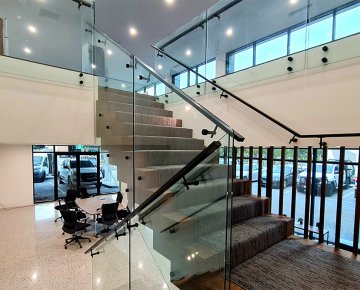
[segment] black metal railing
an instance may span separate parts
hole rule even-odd
[[[360,137],[360,133],[356,132],[342,133],[330,133],[308,134],[302,134],[298,132],[276,119],[244,100],[223,87],[217,84],[215,80],[211,80],[200,74],[195,70],[188,66],[184,63],[176,58],[167,53],[163,50],[153,45],[151,46],[159,53],[164,55],[193,73],[221,91],[221,95],[225,95],[230,96],[238,101],[247,107],[259,114],[265,118],[293,135],[293,137],[289,140],[289,144],[297,141],[297,138],[309,139],[314,138],[319,139],[320,148],[327,145],[323,140],[325,138],[333,138],[356,137]]]
[[[129,214],[118,224],[113,228],[103,237],[87,250],[86,250],[85,254],[90,253],[113,235],[116,235],[118,230],[124,227],[129,225],[132,219],[137,216],[154,203],[158,206],[152,207],[152,211],[162,204],[156,203],[154,202],[181,179],[182,179],[202,162],[218,149],[221,145],[221,141],[214,141],[202,151],[171,178],[133,211]],[[144,214],[141,215],[144,216]]]
[[[359,190],[360,170],[360,148],[347,148],[343,147],[333,148],[324,147],[320,149],[311,147],[304,148],[294,147],[289,148],[283,147],[279,148],[271,147],[243,147],[237,148],[236,177],[238,178],[250,176],[249,172],[253,172],[252,189],[260,196],[269,198],[269,212],[281,215],[287,215],[294,219],[304,238],[318,238],[320,244],[324,241],[325,234],[329,236],[328,242],[339,248],[350,250],[354,253],[358,254],[360,207],[360,194]],[[339,156],[334,159],[329,158],[332,156]],[[291,174],[287,173],[290,168]],[[221,161],[223,156],[219,156]]]

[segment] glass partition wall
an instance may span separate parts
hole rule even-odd
[[[231,88],[293,73],[341,61],[350,60],[359,56],[359,51],[352,48],[359,45],[360,20],[360,7],[358,1],[340,0],[325,1],[309,0],[286,1],[280,0],[272,0],[266,1],[256,0],[230,1],[221,1],[187,24],[156,44],[155,46],[183,63],[186,67],[166,57],[161,57],[161,53],[155,52],[156,66],[157,71],[168,78],[178,87],[193,92],[194,97],[206,93],[214,92],[211,85],[205,86],[204,80],[192,73],[189,68],[195,71],[211,80],[216,79],[216,83],[225,88]]]

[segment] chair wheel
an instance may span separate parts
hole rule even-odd
[[[88,239],[89,242],[92,242],[90,241],[92,240]]]
[[[64,233],[63,231],[62,235],[66,234]]]
[[[63,246],[65,247],[66,250],[67,248],[67,246]]]
[[[96,238],[98,238],[98,235],[95,235]]]

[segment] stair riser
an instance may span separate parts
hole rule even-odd
[[[132,104],[125,104],[116,102],[102,101],[97,101],[97,115],[100,113],[104,113],[108,112],[119,111],[129,113],[133,113],[133,109],[134,109]],[[139,114],[152,115],[157,116],[172,117],[173,115],[172,111],[165,110],[163,109],[150,107],[142,106],[135,106],[135,113]]]
[[[128,104],[134,104],[132,98],[126,97],[119,95],[100,95],[99,98],[99,100],[103,101],[107,101],[123,103]],[[150,107],[164,109],[164,104],[155,102],[156,101],[146,100],[141,98],[139,99],[135,99],[135,105]]]
[[[181,168],[172,169],[174,168],[170,168],[166,170],[158,170],[155,169],[150,171],[148,170],[136,170],[136,177],[140,177],[144,188],[152,188],[161,186],[178,172]],[[209,180],[222,178],[226,178],[227,174],[227,166],[217,165],[209,165],[209,167],[203,168],[198,170],[203,171],[200,178],[197,178],[197,180],[202,179]]]
[[[148,136],[158,136],[177,137],[192,138],[192,130],[190,129],[175,127],[170,127],[150,126],[137,124],[135,127],[135,135]],[[113,125],[111,125],[108,130],[107,127],[109,125],[102,125],[98,124],[97,129],[97,136],[106,136],[110,135],[121,136],[128,136],[134,134],[134,129],[132,124],[126,123],[118,123]]]
[[[204,140],[194,139],[171,138],[140,136],[136,136],[134,141],[132,136],[105,136],[101,138],[101,145],[113,145],[128,146],[129,150],[134,143],[138,149],[152,149],[154,150],[163,148],[165,150],[195,150],[204,148]]]
[[[135,152],[135,168],[143,168],[151,166],[176,165],[180,165],[188,163],[190,161],[202,151],[200,150],[172,150],[174,151],[169,150],[161,151],[154,150],[150,151],[139,151]],[[132,159],[133,153],[130,151],[125,151],[119,146],[103,146],[102,148],[109,151],[110,164],[114,164],[123,168],[132,168]],[[217,155],[213,159],[208,162],[215,162],[219,159]]]
[[[182,127],[182,120],[168,117],[157,116],[147,115],[135,114],[135,123],[138,124],[165,126],[176,127]],[[108,125],[110,126],[114,124],[121,123],[133,123],[133,113],[113,112],[110,113],[106,113],[102,116],[97,118],[98,124]]]
[[[123,91],[119,91],[111,89],[99,89],[98,93],[99,97],[99,98],[103,99],[116,101],[119,98],[117,97],[122,97],[133,98],[133,92]],[[135,95],[136,99],[139,99],[151,101],[156,101],[156,97],[142,94],[137,94]]]

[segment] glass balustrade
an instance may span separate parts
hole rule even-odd
[[[203,13],[200,17],[193,20],[185,26],[154,45],[186,65],[181,67],[178,62],[162,57],[156,52],[156,69],[182,90],[195,90],[194,96],[211,93],[212,89],[211,84],[206,85],[203,79],[189,70],[189,68],[211,80],[216,79],[217,84],[227,89],[237,87],[318,67],[328,64],[341,62],[345,64],[357,62],[359,53],[357,49],[360,39],[359,16],[360,10],[358,1],[330,1],[306,0],[286,1],[272,0],[264,2],[259,0],[253,1],[221,1]],[[190,47],[196,47],[196,55],[202,55],[197,58],[193,55],[187,55],[183,53]],[[190,37],[197,34],[196,38]],[[198,51],[203,49],[202,53]]]
[[[91,50],[92,44],[92,28],[94,21],[94,4],[92,0],[84,1],[81,6],[75,1],[37,1],[33,0],[29,1],[21,1],[3,0],[1,4],[0,17],[3,21],[3,37],[4,55],[9,57],[66,69],[91,73],[90,67],[85,67],[83,63],[83,59],[93,59],[94,51]],[[2,66],[2,71],[7,73],[7,67]]]

